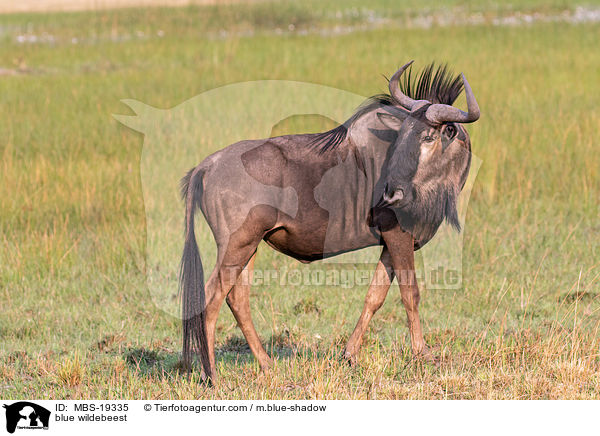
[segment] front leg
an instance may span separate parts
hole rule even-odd
[[[414,238],[408,233],[403,231],[398,224],[389,229],[382,231],[382,236],[390,254],[395,275],[398,281],[402,299],[407,315],[413,355],[416,357],[423,357],[432,359],[424,339],[418,311],[418,307],[420,296],[416,278],[414,262]]]
[[[383,305],[393,278],[393,272],[391,258],[388,249],[384,247],[374,275],[366,296],[363,310],[352,334],[348,341],[344,354],[344,358],[352,365],[355,363],[357,354],[361,345],[362,339],[367,329],[369,323],[375,312]]]

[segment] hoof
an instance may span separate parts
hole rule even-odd
[[[433,352],[430,347],[426,346],[426,347],[419,351],[413,351],[414,358],[419,361],[435,365],[437,368],[440,364],[440,359],[438,355]]]
[[[193,368],[192,364],[190,360],[182,359],[180,359],[175,366],[175,369],[181,374],[186,374],[189,376],[193,369]]]
[[[207,375],[205,371],[203,370],[202,369],[200,377],[203,384],[204,382],[207,386],[212,387],[214,387],[216,383],[217,378],[216,375],[216,371],[211,374]]]
[[[345,351],[343,355],[343,360],[345,360],[347,364],[351,367],[355,367],[357,364],[357,359],[356,355],[351,353],[347,351]]]
[[[266,374],[270,374],[274,368],[275,366],[275,362],[271,359],[268,360],[263,362],[259,362],[261,373]]]

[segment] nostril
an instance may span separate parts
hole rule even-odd
[[[402,188],[398,188],[394,190],[389,188],[389,185],[386,184],[385,188],[384,186],[383,200],[390,205],[398,202],[404,199],[404,191]]]
[[[384,190],[383,197],[385,201],[389,201],[391,198],[391,193],[389,189],[389,185],[387,183],[384,188]]]

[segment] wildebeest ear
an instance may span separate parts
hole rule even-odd
[[[400,128],[405,118],[401,118],[397,116],[385,113],[377,113],[377,115],[379,119],[384,125],[390,129],[395,130],[400,130]]]

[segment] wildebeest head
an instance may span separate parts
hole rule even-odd
[[[392,96],[399,104],[389,108],[387,112],[378,114],[380,121],[388,128],[397,132],[395,143],[390,147],[387,160],[382,172],[383,194],[379,205],[395,208],[405,230],[410,231],[417,240],[428,239],[432,237],[444,218],[458,229],[460,228],[456,206],[457,198],[466,180],[470,163],[470,140],[468,134],[461,124],[475,122],[481,114],[473,93],[466,79],[462,76],[468,107],[468,113],[450,105],[423,100],[416,100],[407,96],[400,90],[399,79],[412,60],[395,73],[390,80],[389,87]]]

